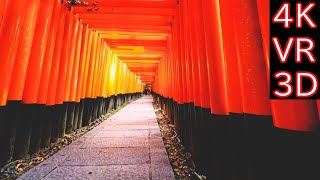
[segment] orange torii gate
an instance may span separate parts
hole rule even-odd
[[[161,107],[167,114],[186,147],[192,154],[198,170],[210,178],[223,179],[272,179],[276,173],[288,179],[295,176],[299,169],[308,176],[315,172],[314,168],[306,165],[310,159],[318,160],[318,146],[319,110],[319,100],[269,100],[269,76],[270,26],[269,1],[265,0],[132,0],[95,0],[79,1],[43,0],[15,1],[3,0],[0,4],[0,148],[1,152],[0,165],[33,153],[53,142],[57,142],[61,137],[93,122],[100,116],[122,104],[140,96],[146,85],[152,85],[152,90],[161,103]],[[300,146],[310,150],[297,150]]]

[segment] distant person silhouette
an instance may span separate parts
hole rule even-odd
[[[151,87],[149,85],[147,88],[147,94],[150,95],[151,95]]]
[[[146,95],[148,94],[148,90],[147,85],[144,89],[143,94]]]

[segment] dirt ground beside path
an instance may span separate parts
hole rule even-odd
[[[166,149],[171,164],[176,178],[178,180],[202,180],[206,179],[206,177],[198,174],[195,170],[195,165],[192,160],[191,156],[193,156],[188,152],[186,151],[179,138],[175,130],[174,129],[174,125],[170,124],[170,120],[160,108],[159,104],[157,103],[156,98],[154,98],[153,105],[157,118],[157,119]]]

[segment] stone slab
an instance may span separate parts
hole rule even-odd
[[[149,143],[148,141],[149,141],[147,137],[143,138],[144,137],[139,138],[135,137],[116,138],[100,137],[94,137],[89,141],[85,142],[82,147],[85,148],[98,148],[117,147],[122,147],[120,148],[129,147],[148,147]]]
[[[149,153],[148,148],[82,148],[84,149],[79,149],[62,162],[60,165],[67,166],[75,166],[79,165],[84,166],[90,166],[94,165],[98,166],[105,165],[109,165],[122,164],[120,165],[129,164],[143,164],[148,162],[149,160]]]
[[[50,180],[75,180],[73,179],[82,180],[94,179],[97,180],[124,180],[128,179],[137,180],[146,180],[150,179],[149,165],[113,165],[111,166],[66,166],[58,167],[47,176],[43,179]]]

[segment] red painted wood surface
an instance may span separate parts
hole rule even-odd
[[[50,25],[48,30],[48,35],[45,50],[43,66],[42,68],[38,94],[37,103],[40,104],[46,104],[47,102],[47,97],[49,89],[49,86],[51,71],[54,71],[52,67],[53,67],[54,61],[53,57],[54,57],[57,33],[58,31],[58,27],[60,20],[61,15],[60,17],[61,1],[59,0],[55,0],[54,3],[53,11],[51,15],[52,17]]]
[[[67,78],[68,78],[69,62],[70,51],[71,43],[73,28],[73,22],[74,16],[73,18],[74,13],[70,11],[66,12],[66,20],[64,25],[64,29],[62,48],[59,67],[59,71],[57,84],[56,95],[56,104],[62,104],[65,99],[66,87]]]
[[[238,27],[234,27],[234,22],[237,15],[237,7],[231,3],[227,1],[220,0],[221,23],[222,27],[222,31],[224,55],[225,60],[226,64],[227,88],[228,92],[228,104],[229,112],[236,113],[243,113],[243,89],[242,84],[240,78],[240,61],[238,49],[238,46],[236,46],[235,36],[235,32]]]
[[[235,0],[229,3],[233,4],[236,7],[243,7],[241,8],[236,8],[235,12],[237,15],[234,20],[233,25],[235,29],[235,37],[236,43],[237,55],[239,59],[240,71],[240,81],[242,84],[243,109],[245,113],[264,115],[271,115],[271,108],[270,104],[268,87],[266,67],[263,53],[261,33],[258,14],[256,0],[247,0],[239,1]],[[247,21],[243,21],[244,18]]]
[[[53,60],[51,70],[48,90],[47,99],[47,105],[55,105],[56,103],[56,92],[58,80],[59,70],[61,54],[63,41],[63,35],[65,30],[64,26],[66,19],[67,11],[62,8],[60,10],[60,17],[58,26],[57,33],[55,41],[54,52]]]
[[[202,5],[203,11],[202,15],[204,20],[204,28],[205,38],[207,59],[209,87],[211,108],[211,112],[215,114],[220,114],[225,115],[229,113],[228,107],[227,92],[227,87],[225,67],[226,66],[223,49],[223,44],[221,23],[220,14],[220,10],[219,1],[214,1],[206,0],[202,1]]]
[[[26,77],[25,86],[23,93],[23,99],[22,99],[24,103],[37,103],[42,74],[43,67],[47,69],[47,63],[52,60],[50,58],[46,59],[46,47],[48,42],[48,38],[51,25],[52,16],[54,3],[58,6],[58,2],[50,1],[41,1],[40,4],[39,12],[36,29],[35,35],[33,41]],[[42,76],[47,77],[49,73],[45,72],[47,73]],[[44,104],[46,102],[41,102]],[[48,79],[45,80],[48,81]]]
[[[76,102],[81,102],[79,101],[83,98],[82,94],[83,90],[82,86],[83,88],[84,81],[83,83],[85,71],[85,66],[87,61],[86,57],[88,45],[89,37],[89,32],[88,25],[85,25],[84,27],[83,25],[82,36],[81,40],[82,39],[80,52],[79,63],[78,77],[76,90]]]
[[[84,29],[83,25],[80,20],[77,34],[75,46],[75,51],[73,67],[72,78],[71,76],[70,86],[66,86],[71,88],[70,89],[69,101],[73,102],[77,101],[76,100],[77,85],[79,81],[78,75],[79,77],[79,68],[83,68],[82,67],[83,63],[82,64],[80,64],[81,50],[81,43],[83,42],[81,38],[85,38],[85,32],[83,35],[83,29]],[[81,65],[81,67],[79,66]],[[83,36],[84,34],[84,37]]]
[[[0,31],[0,38],[1,42],[0,47],[0,70],[1,74],[0,79],[0,106],[4,106],[6,105],[11,79],[14,64],[16,55],[18,50],[18,46],[21,35],[21,29],[24,23],[24,19],[26,15],[26,9],[25,7],[27,2],[23,1],[21,3],[17,3],[13,1],[5,1],[7,2],[3,17],[2,23]]]
[[[7,6],[7,0],[3,0],[3,3],[0,4],[0,31],[1,29],[2,21],[3,19],[5,10]]]
[[[72,76],[75,70],[75,64],[77,64],[77,60],[75,58],[76,45],[77,41],[80,23],[77,15],[74,15],[73,18],[73,25],[70,40],[70,46],[68,61],[68,66],[67,71],[65,88],[64,101],[68,102],[73,100],[70,99],[70,95]]]
[[[16,56],[12,74],[12,80],[10,84],[9,92],[8,96],[8,100],[22,100],[20,99],[26,100],[22,97],[24,92],[28,90],[29,84],[25,84],[25,80],[28,83],[29,74],[26,73],[31,71],[29,70],[27,71],[28,67],[36,67],[31,63],[36,58],[32,57],[33,52],[33,47],[36,46],[34,42],[40,41],[38,35],[38,31],[42,30],[40,26],[42,25],[41,19],[49,17],[41,17],[45,11],[51,11],[47,9],[41,10],[39,6],[41,2],[38,0],[35,0],[28,2],[25,8],[28,13],[25,16],[24,23],[20,30],[21,36],[18,46],[18,51]],[[37,78],[36,74],[32,74],[33,78]],[[28,94],[28,97],[31,97],[31,94]],[[35,101],[31,102],[34,103]]]

